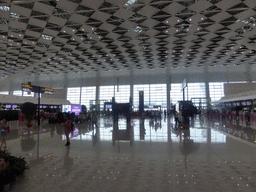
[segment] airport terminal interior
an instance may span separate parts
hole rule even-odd
[[[169,192],[256,192],[256,28],[256,0],[0,0],[0,109],[1,131],[0,170],[0,191],[20,191],[75,192],[79,191],[138,192],[144,191]],[[24,157],[29,166],[24,174],[7,183],[3,177],[12,165],[4,160],[6,152],[16,157]]]

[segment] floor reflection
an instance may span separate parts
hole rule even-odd
[[[24,156],[31,166],[31,170],[27,172],[25,179],[12,187],[12,191],[61,191],[98,191],[180,191],[184,192],[197,191],[255,191],[256,154],[255,149],[255,130],[249,126],[245,127],[238,121],[226,121],[201,118],[197,117],[190,120],[189,129],[183,129],[175,128],[174,118],[150,119],[143,119],[135,118],[130,121],[131,129],[127,132],[127,120],[121,117],[118,121],[118,130],[115,145],[113,145],[113,118],[100,117],[98,124],[99,128],[92,128],[91,123],[76,124],[74,131],[70,134],[71,142],[70,147],[64,147],[66,139],[62,125],[43,124],[39,127],[33,127],[29,129],[19,127],[14,124],[8,137],[7,148],[13,155]]]

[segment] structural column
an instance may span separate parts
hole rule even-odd
[[[209,82],[208,75],[209,77],[208,72],[208,66],[206,65],[204,70],[205,80],[205,85],[206,99],[206,103],[207,109],[209,109],[211,105],[210,103],[211,101],[210,97]]]
[[[129,70],[131,71],[130,78],[130,100],[132,107],[133,105],[133,100],[134,90],[133,92],[134,88],[134,84],[133,79],[134,78],[133,73],[133,69]]]
[[[209,88],[209,84],[208,80],[206,81],[205,82],[205,86],[206,96],[207,102],[206,100],[207,104],[207,109],[209,109],[211,104],[210,103],[211,101]]]
[[[100,82],[99,71],[97,71],[96,86],[96,99],[95,97],[96,102],[95,103],[97,107],[97,111],[101,110],[100,109],[100,107],[99,94]]]
[[[167,113],[170,109],[170,98],[171,84],[171,78],[169,70],[169,66],[167,69],[166,79],[167,93]]]

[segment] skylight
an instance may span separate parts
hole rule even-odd
[[[10,7],[6,6],[0,6],[0,10],[6,11],[10,11]]]
[[[143,33],[144,31],[142,27],[138,26],[134,27],[132,30],[135,32],[139,33]]]
[[[15,18],[20,18],[20,14],[13,12],[11,12],[10,15],[10,17]]]
[[[52,40],[53,38],[53,37],[48,35],[42,34],[42,38],[46,40]]]
[[[138,1],[136,0],[129,0],[125,3],[124,7],[128,7],[132,5]]]

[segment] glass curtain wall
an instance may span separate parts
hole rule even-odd
[[[215,101],[219,100],[223,97],[225,96],[224,93],[224,83],[226,82],[210,82],[209,85],[209,89],[211,100],[211,101]]]
[[[90,100],[95,100],[96,98],[96,86],[93,86],[89,87],[82,87],[81,94],[81,105],[85,105],[88,111],[90,108]]]
[[[205,83],[188,83],[188,100],[192,100],[192,101],[196,106],[202,108],[200,107],[205,107],[207,106],[206,91]]]
[[[114,86],[100,86],[99,89],[99,100],[107,100],[108,102],[112,101],[112,97],[114,97]]]
[[[22,96],[22,91],[16,90],[17,91],[13,91],[13,95],[18,96]]]
[[[179,83],[174,83],[176,84],[171,84],[171,91],[170,95],[171,97],[170,102],[173,106],[174,105],[179,101],[182,101],[183,99],[183,92],[181,90],[181,84]]]
[[[133,97],[134,107],[137,108],[138,108],[139,104],[139,91],[144,91],[144,105],[148,106],[151,105],[160,105],[165,108],[167,107],[167,91],[166,84],[144,84],[140,85],[134,85],[134,93]]]
[[[9,95],[9,91],[4,91],[0,92],[0,94],[5,95]]]
[[[77,87],[73,88],[68,88],[67,91],[67,100],[69,100],[71,104],[80,104],[80,87]]]
[[[13,90],[13,95],[18,96],[22,96],[22,91],[18,90],[14,91]],[[34,92],[31,92],[30,96],[27,92],[24,91],[23,94],[23,96],[32,97],[34,97]]]
[[[191,98],[205,98],[206,96],[206,92],[205,83],[188,83],[188,100],[191,100]]]
[[[167,106],[167,89],[166,84],[151,84],[150,87],[150,105],[160,105],[164,108],[168,107]]]
[[[167,91],[166,84],[138,84],[134,86],[134,91],[133,97],[134,107],[138,109],[139,103],[139,91],[144,91],[144,105],[148,106],[151,105],[160,105],[164,108],[167,107]],[[101,110],[103,107],[104,101],[111,101],[113,96],[115,95],[116,102],[121,103],[125,103],[129,102],[130,98],[130,85],[119,85],[119,92],[117,92],[117,86],[99,86],[99,98],[102,102],[101,103]],[[188,100],[191,100],[191,98],[205,98],[206,94],[205,83],[188,83],[188,86],[185,90],[186,100],[188,94]],[[96,86],[90,87],[82,87],[81,98],[81,104],[86,106],[89,110],[90,104],[90,100],[95,100],[96,94]],[[218,100],[224,96],[224,82],[219,82],[215,83],[211,82],[213,83],[209,83],[209,88],[211,100],[214,101]],[[171,85],[170,97],[170,102],[175,105],[178,101],[183,100],[183,94],[181,90],[181,83],[176,83]],[[68,88],[67,93],[67,99],[73,104],[80,104],[80,86],[75,88]],[[206,106],[205,102],[203,99],[197,99],[196,103],[200,103],[201,100],[201,106]],[[16,95],[21,94],[21,91],[14,91],[13,94]],[[28,94],[25,91],[24,94]],[[31,94],[27,96],[32,96]]]
[[[115,87],[115,96],[116,102],[121,103],[129,103],[130,101],[130,85],[122,85],[120,86],[119,87],[119,92],[117,92],[118,90],[116,85]]]
[[[139,91],[144,91],[144,105],[150,105],[149,100],[149,84],[142,84],[140,85],[134,85],[133,96],[133,102],[134,108],[138,108],[139,106]]]

